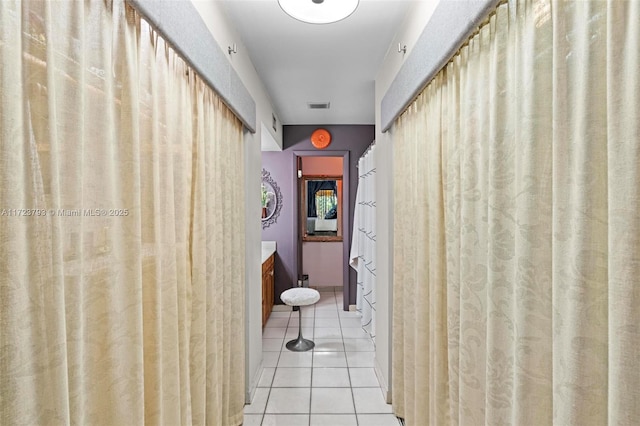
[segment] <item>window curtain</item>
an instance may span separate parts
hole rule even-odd
[[[337,196],[337,186],[336,181],[314,180],[307,180],[307,211],[308,217],[317,217],[316,195],[318,191],[323,190],[328,190],[333,191]]]
[[[242,127],[238,119],[147,23],[122,1],[5,1],[0,2],[0,350],[0,423],[16,425],[90,424],[95,425],[241,425],[244,402],[244,192]]]
[[[375,293],[376,279],[376,211],[376,164],[375,145],[372,145],[368,151],[358,161],[359,176],[354,217],[354,229],[350,254],[350,265],[357,273],[356,309],[361,315],[361,322],[363,330],[375,341],[375,309],[376,297]]]
[[[599,425],[631,425],[640,422],[640,227],[640,84],[636,75],[640,65],[640,1],[583,1],[511,0],[501,6],[435,78],[393,126],[394,178],[393,408],[410,426],[430,424]]]

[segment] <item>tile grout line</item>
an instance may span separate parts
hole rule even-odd
[[[308,426],[311,426],[311,412],[312,408],[313,388],[313,373],[315,353],[315,344],[314,342],[314,348],[312,348],[311,370],[311,374],[309,392],[309,407]],[[316,319],[315,310],[315,305],[313,305],[313,322],[312,320],[313,326],[312,328],[313,332],[313,337],[315,343],[315,321]]]
[[[343,346],[344,349],[345,363],[347,367],[347,373],[349,380],[349,384],[350,392],[352,397],[352,401],[354,409],[354,416],[356,420],[356,426],[359,426],[359,419],[358,414],[356,409],[355,398],[353,391],[353,386],[351,378],[351,371],[349,365],[347,354],[347,349],[345,344],[343,331],[342,326],[342,320],[339,311],[338,313],[338,318],[340,329]],[[336,302],[337,304],[337,299]]]
[[[274,374],[271,380],[266,400],[265,405],[260,423],[261,425],[264,423],[264,419],[267,413],[266,412],[269,401],[270,395],[271,397],[271,392],[273,388],[273,384],[275,380],[275,376],[277,371],[280,358],[280,357],[282,353],[282,348],[284,345],[284,340],[286,340],[286,328],[285,330],[285,334],[281,343],[281,349],[278,355],[278,358],[276,362],[276,366],[274,368]],[[263,375],[264,373],[264,367],[263,369]],[[289,317],[290,319],[290,315],[289,313]]]

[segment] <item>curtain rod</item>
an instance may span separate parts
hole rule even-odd
[[[367,146],[367,147],[361,156],[359,158],[357,163],[356,161],[356,168],[360,167],[359,166],[359,160],[361,159],[368,154],[370,150],[374,147],[376,142],[375,139]]]
[[[427,23],[408,56],[388,88],[381,102],[381,129],[383,133],[387,132],[402,113],[412,104],[415,99],[458,51],[461,45],[467,42],[474,31],[486,20],[488,15],[509,0],[459,0],[457,1],[443,1],[439,2],[432,16]]]
[[[216,41],[201,15],[190,0],[157,1],[153,0],[125,0],[125,4],[148,23],[152,29],[162,37],[167,45],[172,48],[183,61],[198,74],[207,85],[221,98],[223,102],[240,120],[251,133],[256,133],[256,103],[244,83],[227,58],[227,54]],[[183,29],[189,27],[189,32]]]
[[[365,156],[375,145],[376,141],[374,139],[368,146],[365,150],[363,154],[359,157],[361,158]]]

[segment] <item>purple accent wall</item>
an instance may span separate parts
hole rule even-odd
[[[293,152],[262,152],[262,168],[268,171],[281,190],[283,198],[283,205],[277,222],[262,230],[262,241],[276,241],[276,250],[274,267],[275,285],[274,302],[281,305],[280,295],[283,291],[294,286],[297,281],[296,251],[297,247],[295,229],[297,222],[296,211],[294,203],[296,187],[295,174],[295,168]]]
[[[268,171],[283,193],[283,207],[276,223],[262,230],[262,240],[277,241],[275,261],[275,304],[281,304],[280,295],[283,291],[296,285],[298,276],[297,263],[297,191],[295,159],[297,154],[304,156],[306,151],[309,155],[326,155],[334,151],[348,151],[349,182],[348,186],[349,208],[348,232],[344,235],[348,242],[349,250],[353,231],[352,221],[357,189],[358,174],[356,166],[360,157],[375,138],[375,127],[371,125],[298,125],[294,126],[283,126],[283,152],[262,152],[262,167]],[[330,132],[332,139],[330,146],[323,150],[314,149],[310,141],[311,132],[319,128],[325,128]],[[348,274],[349,298],[343,305],[355,304],[356,288],[356,272],[345,262],[345,274]],[[347,251],[344,257],[349,257]]]

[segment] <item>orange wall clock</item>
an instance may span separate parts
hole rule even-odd
[[[314,147],[318,149],[324,149],[330,145],[331,139],[331,134],[325,129],[320,128],[314,131],[311,136],[311,142]]]

